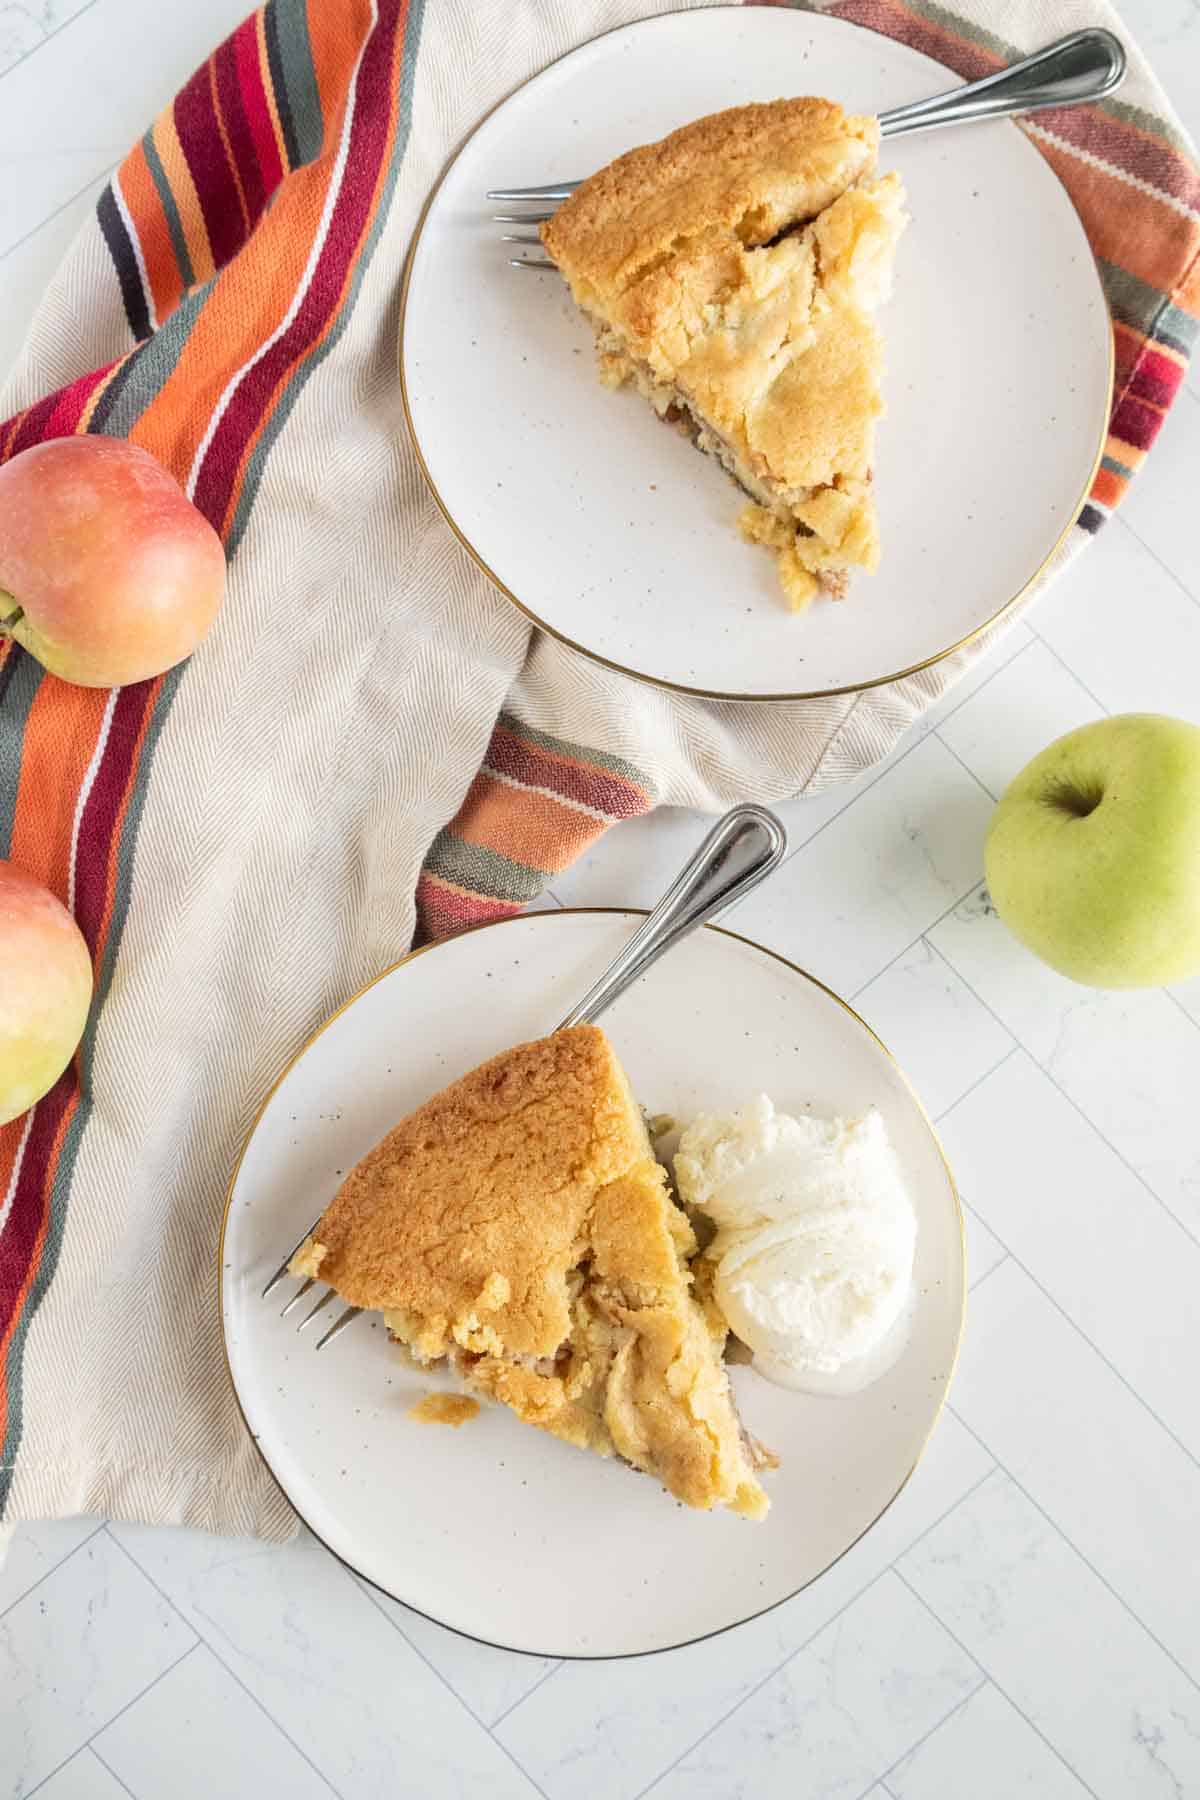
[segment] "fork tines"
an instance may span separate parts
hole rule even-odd
[[[319,1221],[319,1214],[297,1241],[263,1288],[261,1297],[266,1298],[288,1272],[292,1258],[314,1231]],[[351,1306],[346,1308],[317,1341],[315,1348],[319,1350],[332,1340],[363,1310],[359,1307]],[[335,1297],[335,1290],[330,1286],[304,1316],[297,1328],[301,1333],[309,1324]],[[284,1318],[316,1284],[314,1278],[308,1276],[288,1300],[279,1315]]]
[[[295,1254],[312,1234],[319,1222],[320,1215],[318,1215],[293,1246],[262,1290],[261,1298],[267,1297],[289,1270],[290,1262]],[[307,1285],[312,1286],[311,1278]]]
[[[487,192],[486,197],[489,201],[509,203],[527,201],[547,201],[560,202],[568,198],[573,191],[580,185],[578,181],[570,181],[531,187],[491,190]]]
[[[315,1347],[317,1352],[335,1337],[360,1314],[362,1308],[355,1306],[346,1308],[317,1341]]]
[[[490,202],[518,203],[525,209],[515,213],[498,213],[492,215],[493,222],[515,226],[528,226],[543,223],[552,217],[557,204],[567,198],[579,184],[575,181],[533,187],[491,190],[486,197]],[[555,265],[549,258],[522,257],[509,257],[511,267],[542,272],[554,269]],[[540,244],[540,236],[521,233],[506,233],[501,235],[504,242],[533,246]],[[530,203],[549,203],[545,210],[534,210]]]

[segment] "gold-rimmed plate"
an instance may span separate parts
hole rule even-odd
[[[468,1068],[508,1045],[543,1033],[586,989],[641,918],[625,911],[532,914],[467,933],[407,959],[361,993],[310,1042],[281,1078],[258,1117],[231,1185],[222,1237],[221,1307],[229,1364],[247,1424],[286,1495],[317,1536],[353,1567],[396,1598],[462,1633],[511,1649],[557,1656],[618,1656],[660,1650],[711,1634],[777,1605],[816,1578],[868,1530],[905,1484],[939,1415],[958,1351],[965,1285],[960,1206],[935,1133],[897,1065],[857,1015],[813,978],[761,947],[714,927],[694,934],[621,999],[604,1020],[644,1105],[683,1120],[703,1108],[729,1108],[764,1090],[783,1108],[847,1114],[876,1105],[884,1115],[919,1216],[912,1318],[899,1360],[872,1386],[839,1400],[784,1391],[743,1367],[732,1372],[744,1423],[782,1456],[768,1483],[773,1508],[764,1524],[683,1510],[650,1479],[562,1444],[491,1406],[460,1430],[415,1423],[406,1413],[422,1393],[453,1381],[415,1372],[365,1315],[320,1352],[280,1310],[288,1292],[260,1293],[283,1254],[332,1196],[342,1175],[405,1113]]]
[[[611,394],[595,381],[590,334],[557,275],[514,272],[484,190],[586,173],[621,151],[720,107],[781,94],[824,93],[854,110],[877,111],[954,85],[946,68],[892,40],[833,17],[778,6],[716,7],[648,20],[590,41],[531,80],[485,119],[445,172],[418,230],[406,272],[400,370],[411,431],[433,493],[461,541],[502,590],[542,627],[605,665],[662,686],[723,699],[794,699],[873,686],[938,660],[985,629],[1029,587],[1079,513],[1103,448],[1112,388],[1112,328],[1093,257],[1072,203],[1048,164],[1015,123],[1000,121],[884,144],[881,167],[901,170],[913,219],[899,250],[895,292],[881,316],[889,357],[875,474],[884,554],[879,574],[855,577],[847,601],[819,600],[800,618],[785,611],[770,556],[743,544],[734,526],[743,498],[716,465],[658,422],[636,394]]]

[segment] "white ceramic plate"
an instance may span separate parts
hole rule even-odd
[[[684,1119],[705,1107],[728,1107],[766,1090],[782,1108],[851,1112],[878,1105],[894,1140],[920,1217],[915,1299],[909,1335],[898,1362],[872,1387],[843,1400],[781,1391],[744,1367],[733,1373],[746,1426],[779,1452],[783,1465],[767,1479],[773,1507],[765,1524],[683,1510],[652,1480],[541,1435],[495,1406],[459,1430],[413,1423],[405,1411],[430,1386],[455,1384],[418,1374],[364,1315],[319,1354],[296,1330],[297,1311],[282,1319],[280,1289],[263,1302],[261,1287],[348,1170],[400,1117],[459,1074],[507,1045],[542,1034],[574,1004],[639,920],[631,913],[531,914],[455,938],[392,969],[333,1018],[287,1071],[256,1123],[231,1189],[222,1252],[222,1312],[230,1365],[244,1415],[280,1485],[312,1530],[346,1561],[390,1594],[456,1630],[509,1648],[555,1656],[621,1655],[665,1649],[738,1623],[785,1599],[825,1570],[881,1515],[915,1466],[948,1389],[961,1327],[965,1289],[961,1218],[949,1173],[931,1128],[898,1068],[857,1016],[810,978],[756,945],[710,927],[680,946],[618,1003],[604,1020],[645,1106]]]
[[[854,110],[873,112],[955,85],[950,71],[904,46],[835,18],[784,7],[742,6],[670,15],[616,31],[581,47],[526,84],[478,127],[436,190],[411,258],[402,332],[402,375],[411,427],[432,488],[453,528],[495,581],[544,628],[600,660],[655,683],[727,698],[793,698],[872,685],[938,659],[983,628],[1030,584],[1080,510],[1103,444],[1111,389],[1111,326],[1093,258],[1074,208],[1049,166],[1011,121],[884,143],[880,166],[903,171],[913,220],[899,250],[895,295],[880,317],[888,344],[887,405],[875,466],[884,560],[876,577],[855,577],[847,602],[820,601],[799,619],[784,608],[770,555],[743,544],[734,526],[743,498],[716,465],[659,422],[635,393],[611,394],[596,382],[590,332],[555,275],[512,271],[484,190],[583,175],[624,150],[716,109],[790,93],[828,94]]]

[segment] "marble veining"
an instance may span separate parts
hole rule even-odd
[[[53,35],[79,14],[93,0],[8,0],[0,6],[0,75],[45,43]]]

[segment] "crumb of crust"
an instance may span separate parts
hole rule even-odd
[[[326,1247],[315,1238],[309,1236],[289,1260],[288,1271],[293,1276],[315,1279],[319,1277],[320,1265],[326,1253]]]
[[[434,1391],[425,1395],[408,1410],[408,1417],[419,1423],[447,1425],[456,1429],[478,1415],[481,1403],[466,1395]]]

